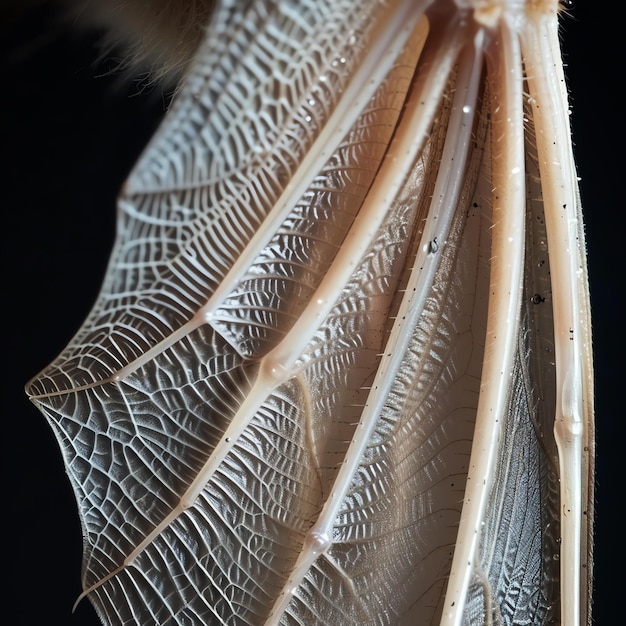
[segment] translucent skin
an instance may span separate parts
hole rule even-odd
[[[130,177],[120,199],[120,229],[110,271],[94,311],[68,349],[32,386],[31,395],[47,414],[65,450],[88,533],[84,592],[112,622],[142,611],[184,619],[211,614],[270,624],[319,615],[333,624],[349,601],[356,620],[381,624],[393,619],[482,623],[496,611],[504,621],[584,622],[587,602],[578,596],[586,533],[580,521],[589,498],[590,378],[586,277],[562,77],[550,69],[557,46],[555,14],[543,5],[482,3],[467,14],[440,2],[421,16],[414,3],[397,2],[397,13],[365,15],[356,36],[340,18],[341,49],[324,21],[310,51],[314,72],[297,56],[307,33],[295,15],[273,15],[270,29],[253,9],[242,24],[236,12],[216,13],[219,37],[209,38],[169,118]],[[516,423],[524,423],[535,444],[528,453],[539,476],[511,509],[502,488],[512,474],[529,484],[527,458],[514,458]],[[171,561],[177,538],[199,550],[170,581],[154,564]],[[538,286],[550,293],[551,311],[543,317],[525,308]],[[546,236],[550,269],[530,270],[526,258],[544,252]],[[533,576],[512,577],[519,559],[529,561]],[[454,561],[447,551],[458,525]],[[226,569],[232,577],[226,585],[214,583]],[[208,579],[206,595],[188,595]],[[560,560],[545,551],[561,542]],[[219,517],[233,505],[235,523]],[[324,594],[325,580],[333,579],[334,594]],[[460,476],[468,484],[462,497],[456,485]],[[525,78],[521,59],[536,70]],[[267,49],[281,53],[268,64]],[[239,546],[219,555],[221,545]]]

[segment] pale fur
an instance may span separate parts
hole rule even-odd
[[[154,78],[160,78],[172,82],[178,82],[193,58],[210,17],[213,0],[109,0],[62,0],[72,19],[79,25],[99,27],[104,30],[103,49],[106,54],[113,50],[122,57],[119,65],[132,71],[150,72]]]

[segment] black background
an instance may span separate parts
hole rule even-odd
[[[78,328],[94,300],[106,263],[114,232],[114,209],[116,193],[166,108],[168,95],[142,81],[125,82],[110,72],[115,63],[99,60],[94,36],[77,33],[71,26],[60,29],[53,11],[40,9],[25,17],[0,7],[0,57],[1,61],[0,122],[3,281],[2,476],[4,484],[2,550],[7,585],[3,586],[2,614],[14,613],[7,623],[89,625],[99,623],[87,600],[71,615],[71,606],[80,592],[81,531],[70,486],[51,429],[23,395],[23,384],[56,356]],[[623,464],[619,464],[623,411],[617,411],[623,349],[619,292],[624,281],[623,202],[617,198],[626,177],[623,155],[624,145],[621,97],[616,92],[623,77],[624,58],[614,37],[616,17],[580,1],[564,20],[563,40],[573,110],[572,123],[587,229],[596,366],[597,464],[595,624],[616,624],[625,565],[619,502]]]

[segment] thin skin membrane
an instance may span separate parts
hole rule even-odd
[[[29,394],[48,418],[62,446],[85,529],[84,591],[105,623],[214,624],[459,624],[581,623],[589,622],[589,549],[593,438],[590,336],[584,248],[557,35],[557,7],[551,3],[393,2],[383,8],[375,2],[304,0],[292,3],[219,3],[214,9],[202,44],[168,116],[128,179],[119,201],[118,237],[102,292],[90,316],[61,356],[29,385]]]

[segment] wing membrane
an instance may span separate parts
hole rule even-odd
[[[29,392],[47,416],[60,441],[85,529],[84,590],[106,622],[120,624],[392,624],[552,622],[562,611],[559,600],[575,579],[559,573],[561,539],[570,564],[581,533],[561,531],[559,480],[581,459],[562,452],[552,433],[559,389],[552,294],[549,210],[538,134],[546,123],[525,124],[523,64],[517,22],[466,12],[441,3],[308,2],[294,3],[221,3],[215,10],[203,48],[166,121],[132,173],[120,199],[118,238],[99,299],[84,325],[60,357],[32,383]]]

